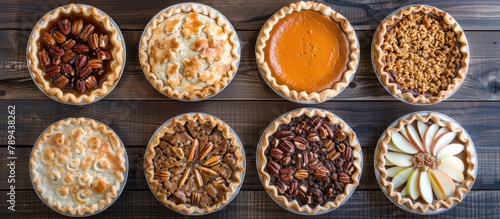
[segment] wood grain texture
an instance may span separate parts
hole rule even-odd
[[[495,0],[487,0],[475,1],[473,7],[468,0],[444,1],[434,1],[424,0],[410,1],[398,0],[394,1],[384,0],[361,0],[351,1],[319,0],[319,2],[325,3],[348,18],[356,30],[374,30],[380,21],[393,11],[408,4],[430,4],[446,11],[458,21],[465,30],[500,30],[500,7]],[[204,0],[200,1],[192,1],[206,4],[215,8],[224,14],[238,30],[259,30],[267,19],[280,8],[297,0],[277,0],[273,1],[263,0],[248,1],[242,0],[225,0],[217,1]],[[140,1],[127,1],[113,0],[103,1],[91,0],[84,3],[92,5],[108,13],[123,30],[142,30],[152,17],[162,9],[176,3],[185,2],[180,0],[168,1],[149,1],[145,3]],[[31,1],[1,1],[0,6],[0,29],[32,29],[35,24],[44,14],[57,7],[72,2],[65,0],[61,1],[51,0]]]
[[[424,217],[406,212],[395,205],[380,191],[355,191],[347,202],[332,212],[314,217],[319,219],[328,218],[423,218],[436,218],[436,216],[430,216]],[[276,219],[281,218],[285,219],[306,218],[287,211],[274,202],[264,190],[250,191],[240,191],[233,201],[221,210],[202,217],[203,218],[226,219],[242,218],[263,219]],[[150,191],[133,191],[125,190],[115,203],[103,212],[90,218],[201,218],[199,217],[189,217],[173,212],[159,202]],[[484,218],[496,218],[500,212],[500,191],[483,191],[479,190],[471,192],[460,204],[438,216],[440,218],[475,218],[478,214]],[[50,209],[39,199],[34,191],[18,191],[18,197],[23,197],[16,200],[16,212],[1,214],[9,219],[28,218],[67,218]]]
[[[477,148],[478,159],[479,161],[478,167],[477,180],[472,188],[475,190],[500,190],[500,173],[487,171],[499,167],[500,163],[497,158],[500,157],[500,148]],[[127,190],[149,190],[143,169],[143,158],[145,150],[145,146],[141,147],[127,147],[127,152],[129,159],[129,172],[126,187]],[[31,151],[31,146],[29,147],[22,147],[17,149],[16,173],[16,189],[27,190],[33,189],[29,174],[29,159]],[[373,160],[374,162],[374,148],[363,148],[363,158],[364,162],[360,184],[357,189],[360,190],[381,190],[375,178]],[[256,169],[256,163],[255,148],[251,146],[245,145],[247,164],[246,168],[245,181],[241,190],[262,190],[263,188]],[[0,179],[7,179],[8,175],[7,169],[0,171]],[[5,152],[0,158],[0,164],[4,164],[8,163],[7,156]],[[0,188],[8,188],[7,180],[0,180]],[[0,168],[7,168],[3,166]]]
[[[7,105],[16,105],[16,144],[21,145],[32,145],[43,130],[56,121],[69,117],[89,117],[103,122],[112,128],[120,137],[126,146],[145,146],[154,132],[162,123],[179,114],[190,112],[201,112],[211,114],[221,119],[230,125],[239,136],[244,145],[255,147],[261,134],[274,119],[287,112],[305,106],[287,101],[207,101],[190,103],[175,101],[99,101],[93,104],[85,106],[70,106],[51,101],[8,101],[0,103],[0,109],[7,109]],[[435,111],[443,113],[453,118],[465,128],[475,143],[476,147],[497,147],[500,130],[500,125],[495,118],[500,118],[500,102],[447,102],[425,107],[418,107],[400,102],[376,101],[354,102],[332,101],[312,106],[331,111],[345,120],[357,134],[359,140],[363,148],[374,148],[381,134],[393,121],[406,114],[422,110]],[[0,127],[6,127],[6,120],[0,120]]]
[[[470,43],[471,63],[466,79],[458,91],[447,100],[457,101],[475,101],[479,100],[490,101],[500,100],[500,75],[497,70],[500,66],[500,40],[500,32],[476,31],[470,31],[466,33]],[[25,53],[26,49],[26,44],[30,31],[10,30],[0,30],[0,82],[0,99],[20,99],[31,100],[35,99],[50,100],[38,88],[34,83],[27,68]],[[238,31],[242,49],[242,57],[236,77],[221,93],[209,100],[281,100],[282,98],[269,88],[260,75],[255,60],[254,49],[258,31]],[[165,100],[169,99],[154,89],[144,75],[138,60],[138,44],[142,32],[136,31],[123,31],[127,49],[126,67],[122,77],[117,86],[104,100]],[[383,87],[375,75],[370,58],[370,46],[374,31],[357,31],[361,49],[361,60],[355,76],[348,88],[338,95],[334,100],[396,100]]]

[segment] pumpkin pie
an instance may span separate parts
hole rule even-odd
[[[416,104],[431,104],[440,102],[452,95],[459,87],[465,79],[469,64],[468,42],[463,31],[457,22],[447,13],[433,6],[415,5],[400,9],[381,22],[375,33],[372,45],[372,61],[377,75],[380,81],[392,95],[406,102]]]
[[[375,169],[379,184],[388,197],[407,211],[424,214],[439,213],[449,209],[462,201],[470,191],[475,180],[477,169],[477,159],[472,141],[464,129],[448,117],[434,112],[423,112],[410,114],[401,118],[388,128],[382,136],[377,146],[375,154]]]
[[[345,202],[359,184],[359,178],[361,174],[362,162],[361,148],[355,134],[346,123],[330,112],[323,110],[302,108],[288,113],[275,120],[264,132],[260,140],[257,151],[257,166],[259,175],[266,190],[273,199],[283,207],[295,213],[316,215],[328,212],[337,208]]]
[[[115,87],[122,73],[125,63],[125,45],[119,29],[109,16],[95,7],[79,4],[70,4],[55,9],[43,16],[34,28],[28,42],[27,60],[32,77],[39,88],[50,97],[60,102],[71,104],[88,104],[104,97]]]
[[[152,191],[159,201],[171,209],[180,213],[192,215],[200,215],[210,213],[222,208],[234,198],[242,184],[245,171],[245,157],[243,148],[237,137],[227,124],[212,116],[204,114],[183,114],[172,119],[161,126],[153,136],[146,150],[144,164],[146,178]]]
[[[218,11],[206,5],[190,3],[182,3],[167,8],[156,15],[146,27],[140,41],[139,56],[141,65],[145,75],[151,84],[164,95],[175,99],[191,101],[206,99],[216,94],[228,85],[236,73],[240,58],[240,46],[236,32],[227,19]]]
[[[62,214],[70,216],[88,216],[98,213],[111,205],[123,190],[127,176],[128,162],[125,149],[118,137],[110,128],[103,124],[94,120],[86,118],[69,118],[57,122],[47,128],[40,136],[33,148],[30,158],[30,175],[36,192],[45,203],[53,209]]]
[[[356,34],[345,17],[323,4],[312,2],[297,2],[282,8],[265,23],[257,39],[256,52],[257,63],[266,82],[279,94],[293,101],[305,101],[322,102],[335,96],[345,88],[354,75],[359,62],[359,48]]]

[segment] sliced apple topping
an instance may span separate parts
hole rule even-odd
[[[456,189],[456,182],[460,183],[464,181],[464,176],[465,166],[464,161],[460,158],[460,154],[464,151],[465,147],[457,137],[457,133],[430,121],[425,123],[420,121],[407,124],[397,132],[391,133],[391,139],[387,146],[388,151],[385,155],[387,176],[392,178],[392,183],[402,196],[407,197],[413,200],[422,200],[427,203],[431,203],[435,200],[444,200],[453,195]]]

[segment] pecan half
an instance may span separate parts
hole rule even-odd
[[[291,181],[290,184],[289,189],[288,191],[290,195],[297,195],[298,193],[298,182],[294,180],[295,181]]]
[[[205,192],[206,190],[207,194],[213,198],[216,198],[218,194],[218,190],[211,184],[207,184],[205,187]]]
[[[76,91],[79,93],[85,93],[86,91],[86,85],[85,81],[81,80],[80,80],[76,82]]]
[[[337,148],[338,148],[338,151],[343,153],[343,151],[344,153],[346,149],[346,145],[344,143],[340,143]]]
[[[199,144],[199,140],[198,139],[194,139],[191,145],[191,149],[187,159],[188,161],[192,161],[196,158],[198,151]]]
[[[288,153],[292,153],[295,151],[295,147],[294,144],[287,140],[283,140],[285,141],[281,141],[281,144],[280,142],[279,147],[283,152]]]
[[[86,55],[80,54],[76,57],[75,64],[77,72],[78,71],[84,68],[86,65],[88,58]]]
[[[177,147],[170,147],[170,151],[173,155],[179,159],[184,159],[184,152],[181,148]],[[93,77],[92,75],[91,77]]]
[[[318,177],[319,178],[324,178],[328,177],[329,173],[330,174],[329,170],[325,167],[323,166],[319,166],[319,167],[315,169],[314,176]]]
[[[83,20],[81,19],[80,19],[73,21],[73,23],[71,29],[72,34],[76,36],[76,35],[80,34],[81,30],[82,32],[83,26]]]
[[[99,52],[98,50],[97,57],[98,57],[102,60],[110,60],[112,57],[112,55],[108,52],[104,50],[100,50]]]
[[[45,49],[43,49],[39,54],[40,64],[41,62],[42,67],[46,67],[50,65],[51,65],[51,60],[49,55]]]
[[[60,20],[57,25],[58,25],[59,30],[65,35],[68,35],[70,33],[71,29],[71,21],[70,23],[69,19],[62,19],[64,20]]]
[[[282,150],[278,148],[272,148],[270,151],[270,156],[278,160],[282,158],[283,158],[284,155],[282,154],[284,154]]]
[[[208,154],[209,153],[212,151],[213,147],[214,147],[212,142],[207,142],[204,146],[202,150],[200,152],[199,159],[200,161],[204,159]]]
[[[266,164],[268,170],[271,174],[272,175],[277,175],[279,172],[281,168],[281,167],[282,166],[277,163],[271,160],[269,162],[268,160],[267,166]]]
[[[97,69],[102,67],[102,60],[94,58],[95,59],[91,59],[87,61],[87,66],[89,66],[93,68],[93,69]]]
[[[84,78],[90,74],[92,73],[92,68],[88,66],[85,67],[78,72],[78,74],[80,78]],[[84,83],[85,85],[85,82]]]
[[[323,123],[323,118],[316,116],[314,117],[310,120],[311,125],[316,129],[318,129]]]
[[[307,140],[310,142],[316,142],[320,141],[320,137],[315,133],[313,133],[315,132],[311,133],[307,136]]]
[[[89,90],[93,89],[98,87],[98,85],[97,81],[95,77],[91,75],[92,76],[89,76],[86,80],[85,78],[86,88]]]
[[[200,170],[194,169],[195,180],[199,187],[200,185],[200,187],[203,186],[203,179],[199,171]]]
[[[55,45],[56,42],[54,38],[47,32],[43,32],[41,35],[41,41],[47,45],[49,46],[51,45]]]
[[[62,88],[63,88],[69,83],[69,79],[63,75],[62,75],[58,76],[58,77],[54,79],[54,83],[55,83],[57,87]]]
[[[72,49],[75,53],[82,54],[80,53],[85,53],[89,52],[90,48],[85,44],[75,44],[72,48]]]
[[[280,181],[276,181],[275,184],[277,188],[279,193],[282,194],[283,194],[288,190],[289,186],[287,186],[284,182]]]
[[[281,130],[276,133],[276,137],[280,139],[281,140],[290,140],[294,138],[292,137],[296,137],[295,136],[294,132],[293,132],[289,130]]]
[[[95,28],[92,24],[88,24],[86,25],[85,25],[83,29],[79,35],[79,38],[83,40],[87,40],[88,38],[93,32]]]
[[[191,202],[190,201],[191,205],[195,206],[199,206],[201,198],[201,194],[194,191],[192,191],[191,194],[191,200],[190,198]]]
[[[62,57],[60,56],[64,55],[65,51],[61,48],[59,46],[53,45],[49,47],[48,52],[52,57],[57,58]]]
[[[190,174],[190,170],[191,169],[187,168],[179,182],[178,187],[180,188],[185,183],[187,179]]]
[[[308,168],[311,170],[315,170],[321,166],[322,166],[321,162],[317,159],[313,160],[308,163]]]
[[[333,161],[334,160],[340,157],[341,153],[337,151],[333,150],[331,151],[327,154],[326,158]]]
[[[61,72],[61,67],[58,65],[53,65],[55,66],[50,66],[46,68],[45,68],[44,72],[45,70],[45,76],[49,78],[50,78],[56,75],[60,72]]]
[[[334,137],[340,141],[341,142],[345,140],[346,138],[346,134],[340,129],[336,129],[334,133]]]
[[[61,46],[64,50],[68,50],[72,49],[72,48],[76,43],[77,42],[73,39],[68,39],[68,40],[64,42]]]
[[[64,63],[69,63],[76,55],[75,53],[69,50],[68,51],[67,50],[61,58],[61,61]]]
[[[352,154],[352,149],[351,147],[347,147],[344,153],[343,152],[344,157],[343,155],[344,159],[348,160],[347,159],[351,158]]]
[[[88,42],[90,47],[92,50],[96,50],[98,47],[99,41],[99,37],[97,33],[93,33],[93,34],[89,36]]]
[[[279,163],[282,165],[289,165],[291,163],[292,159],[290,156],[287,156],[282,158],[279,160]]]
[[[293,176],[294,172],[293,169],[289,168],[286,168],[282,170],[281,171],[280,179],[284,181],[291,181],[293,180]]]
[[[53,33],[53,37],[57,43],[61,44],[65,42],[66,40],[66,36],[62,33],[59,31],[54,31]]]
[[[218,174],[217,172],[209,168],[208,168],[201,166],[197,166],[196,168],[203,173],[214,176],[217,176]]]
[[[170,177],[170,173],[168,171],[164,170],[160,170],[155,172],[155,178],[162,181],[168,181]]]
[[[211,167],[216,165],[220,163],[221,162],[221,158],[218,154],[217,156],[213,156],[207,159],[203,164],[203,166]]]
[[[301,150],[305,150],[307,149],[309,145],[308,141],[304,138],[300,136],[297,136],[293,138],[293,142],[296,148],[297,148]]]
[[[300,169],[296,171],[294,175],[295,177],[296,178],[300,180],[301,180],[305,179],[309,177],[309,174],[307,170],[305,169]]]
[[[73,68],[72,68],[70,64],[63,64],[61,67],[61,71],[67,76],[74,76],[74,72],[75,73]]]
[[[335,145],[334,142],[329,139],[328,140],[324,142],[323,146],[326,150],[326,151],[330,152],[330,151],[335,149]]]
[[[351,182],[351,178],[348,174],[344,173],[340,173],[340,176],[339,174],[338,178],[341,183],[347,184],[345,183],[349,183]]]

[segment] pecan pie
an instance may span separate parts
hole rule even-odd
[[[417,5],[400,9],[381,22],[374,36],[372,47],[372,59],[376,73],[382,83],[391,94],[405,102],[423,104],[437,103],[449,97],[461,84],[465,79],[469,63],[468,43],[463,31],[457,22],[447,13],[437,8],[431,6]]]
[[[221,13],[210,7],[200,4],[186,3],[174,5],[162,11],[153,18],[145,29],[140,42],[139,54],[141,65],[146,76],[150,82],[158,91],[172,98],[183,100],[201,100],[215,95],[228,85],[236,73],[240,58],[240,46],[236,32],[229,22]]]
[[[147,180],[152,191],[161,202],[173,210],[181,213],[197,215],[209,213],[220,209],[226,205],[237,193],[242,184],[245,171],[244,161],[245,157],[243,148],[237,137],[227,124],[212,116],[203,114],[185,114],[174,118],[158,129],[148,145],[145,155],[145,171]]]
[[[390,199],[409,210],[418,213],[439,213],[452,207],[463,200],[466,194],[468,194],[475,180],[477,164],[473,143],[470,138],[460,126],[450,119],[443,119],[444,115],[431,112],[429,113],[415,113],[404,117],[388,128],[385,132],[378,144],[375,154],[376,163],[375,170],[378,175],[379,184]]]
[[[128,164],[125,149],[118,137],[110,128],[103,124],[94,120],[85,118],[70,118],[56,122],[44,131],[36,142],[31,153],[30,162],[30,173],[34,188],[44,202],[53,209],[63,214],[71,216],[91,215],[102,211],[114,202],[122,191],[126,181]]]
[[[345,122],[330,112],[318,109],[307,109],[303,108],[286,114],[273,122],[263,134],[260,140],[257,153],[257,166],[259,175],[266,190],[280,205],[295,213],[319,214],[325,213],[338,207],[347,200],[359,183],[359,178],[361,174],[362,163],[361,148],[354,133]]]
[[[91,103],[107,95],[117,83],[124,67],[125,59],[125,51],[123,39],[118,28],[107,14],[92,6],[70,4],[55,9],[44,16],[35,26],[29,39],[27,57],[31,74],[38,87],[47,95],[63,103],[78,104],[84,104]]]
[[[265,23],[258,37],[256,47],[256,57],[259,68],[264,79],[277,93],[292,101],[317,102],[322,102],[334,97],[346,87],[354,75],[359,62],[359,47],[357,38],[354,30],[345,17],[323,4],[312,2],[297,2],[282,8]]]

